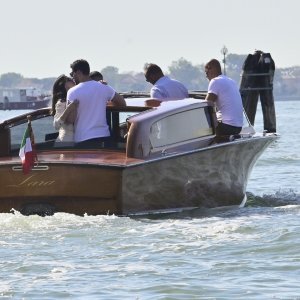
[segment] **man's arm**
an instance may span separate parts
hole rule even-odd
[[[59,119],[65,123],[70,124],[74,123],[76,119],[77,115],[77,110],[79,102],[78,100],[75,100],[69,104],[66,108],[62,115],[61,115]]]
[[[115,93],[114,97],[110,100],[109,105],[114,106],[126,106],[126,102],[124,98],[122,97],[124,96],[122,96],[116,92]]]
[[[149,100],[145,100],[145,106],[153,107],[157,107],[160,106],[160,105],[162,101],[161,101],[157,99],[147,99]]]
[[[205,100],[209,101],[213,101],[214,103],[217,99],[217,95],[213,93],[207,93]]]

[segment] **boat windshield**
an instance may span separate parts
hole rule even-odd
[[[35,144],[37,150],[42,149],[63,148],[74,149],[74,143],[55,142],[58,134],[53,125],[54,118],[50,113],[50,111],[40,111],[40,113],[31,114],[31,124],[34,136]],[[140,107],[123,107],[125,108],[108,107],[107,112],[107,120],[111,133],[112,147],[123,149],[125,149],[126,144],[127,124],[127,119],[131,116],[150,108]],[[5,122],[0,129],[5,133],[6,140],[0,141],[8,144],[7,149],[12,152],[17,152],[20,148],[24,133],[27,127],[27,115],[22,115]],[[101,145],[100,148],[105,147],[105,145]]]

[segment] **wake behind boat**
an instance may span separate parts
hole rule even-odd
[[[86,214],[92,215],[103,214],[129,215],[162,211],[173,211],[201,207],[215,207],[244,204],[248,179],[255,162],[267,147],[279,137],[275,134],[257,134],[246,123],[240,135],[225,137],[221,142],[215,143],[216,113],[212,103],[202,100],[205,96],[201,93],[190,94],[191,98],[185,100],[164,102],[158,107],[137,106],[132,104],[145,101],[150,96],[144,94],[130,93],[124,95],[127,99],[128,107],[107,107],[107,116],[112,138],[95,149],[79,149],[62,144],[54,145],[56,134],[53,129],[53,118],[50,107],[30,112],[35,140],[38,162],[28,175],[24,175],[18,154],[22,137],[27,125],[28,113],[6,120],[0,124],[1,143],[0,148],[0,184],[2,192],[0,196],[0,212],[9,212],[13,209],[27,215],[31,214],[50,215],[56,212],[63,212],[81,215]]]

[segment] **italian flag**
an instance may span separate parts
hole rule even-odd
[[[34,149],[34,140],[32,128],[30,122],[28,122],[28,125],[24,134],[22,142],[20,148],[19,155],[22,161],[23,171],[24,174],[28,174],[34,165],[34,163],[37,159],[36,160],[36,155]]]

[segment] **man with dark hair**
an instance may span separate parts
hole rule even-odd
[[[94,71],[90,72],[90,78],[93,80],[102,82],[103,80],[103,75],[98,71]]]
[[[98,71],[94,71],[90,72],[90,77],[91,79],[101,83],[107,85],[107,82],[103,80],[103,75]]]
[[[78,99],[79,103],[77,113],[77,117],[74,125],[75,129],[75,133],[74,137],[75,143],[80,143],[80,146],[94,146],[107,139],[110,135],[109,129],[106,118],[106,106],[108,102],[116,106],[126,106],[126,103],[123,97],[117,93],[114,89],[109,86],[98,83],[90,78],[90,66],[86,60],[81,59],[75,61],[70,65],[72,70],[70,74],[78,85],[68,90],[67,99],[70,103]]]
[[[168,100],[178,100],[188,98],[188,91],[186,87],[180,82],[174,79],[171,79],[167,76],[165,76],[160,67],[155,64],[151,63],[145,65],[144,70],[144,74],[147,82],[153,84],[153,87],[151,88],[150,95],[151,98],[158,99],[161,101]]]
[[[215,102],[216,106],[218,110],[221,114],[221,120],[218,120],[218,124],[216,128],[216,136],[239,134],[242,128],[243,124],[243,108],[242,101],[238,86],[235,81],[224,75],[222,75],[221,66],[219,61],[215,59],[211,59],[205,66],[205,70],[206,76],[209,81],[208,90],[206,100]]]
[[[76,84],[80,83],[79,82],[77,78],[77,77],[74,76],[77,72],[78,71],[83,74],[89,74],[90,72],[90,68],[89,64],[86,60],[80,59],[79,60],[75,60],[70,66],[72,70],[72,72],[70,74],[71,77],[74,78]]]

